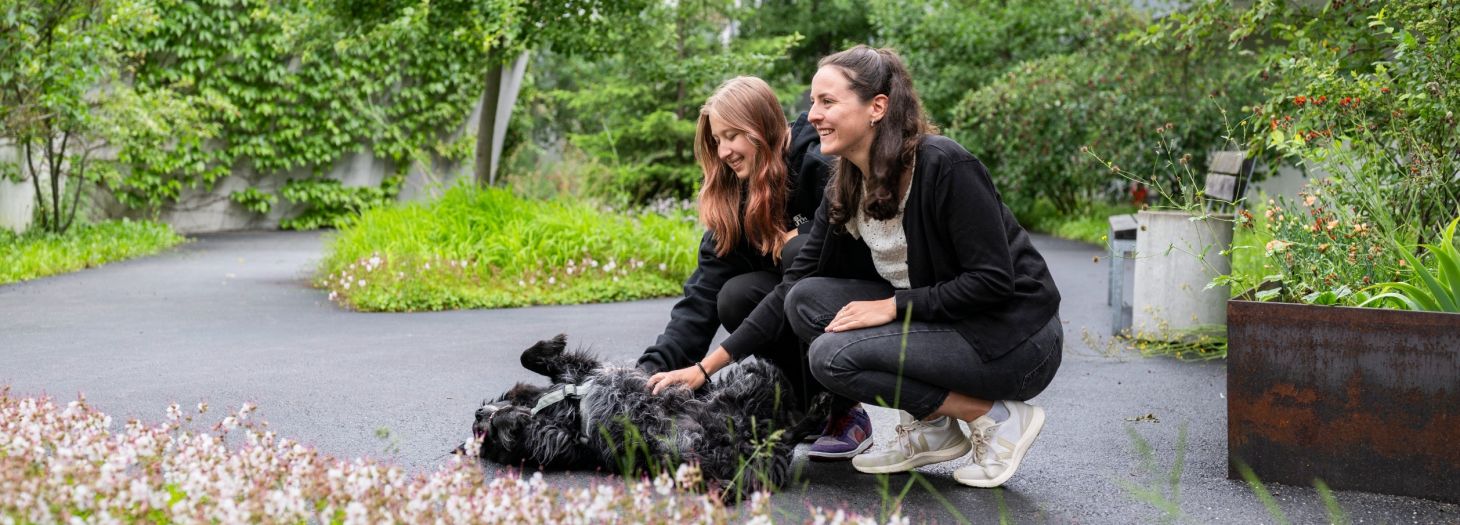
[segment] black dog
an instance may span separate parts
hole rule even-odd
[[[682,463],[698,464],[701,474],[711,487],[738,499],[751,491],[780,488],[789,480],[794,445],[811,432],[819,430],[831,408],[829,396],[818,396],[809,411],[797,402],[780,370],[770,363],[750,358],[725,370],[715,381],[695,392],[679,386],[654,395],[647,386],[648,375],[637,369],[606,365],[584,350],[567,351],[564,334],[527,349],[520,358],[524,367],[550,378],[553,386],[543,387],[519,383],[495,401],[487,402],[476,412],[473,433],[480,446],[476,454],[495,463],[555,469],[610,469],[628,474],[670,470]]]

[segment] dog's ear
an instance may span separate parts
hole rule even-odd
[[[549,340],[540,341],[523,352],[521,356],[521,364],[527,369],[552,379],[559,371],[559,367],[553,366],[553,361],[566,350],[566,334],[559,334]]]

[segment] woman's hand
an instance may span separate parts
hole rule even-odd
[[[653,395],[657,395],[661,392],[675,385],[682,385],[691,390],[697,389],[707,381],[704,373],[696,365],[676,370],[654,374],[648,379],[648,385],[651,389]]]
[[[839,332],[881,326],[893,321],[896,317],[896,307],[895,298],[890,297],[882,300],[862,301],[854,301],[849,303],[840,310],[826,328],[826,332]]]

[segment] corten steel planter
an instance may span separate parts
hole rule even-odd
[[[1229,478],[1240,479],[1236,462],[1245,462],[1261,480],[1310,487],[1317,478],[1334,488],[1409,496],[1460,503],[1460,314],[1317,306],[1232,300],[1228,304],[1228,420]]]

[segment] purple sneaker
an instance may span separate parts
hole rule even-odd
[[[813,460],[828,461],[847,460],[863,452],[872,445],[872,430],[869,416],[859,404],[844,414],[833,416],[824,429],[820,438],[815,441],[808,452],[808,456]]]

